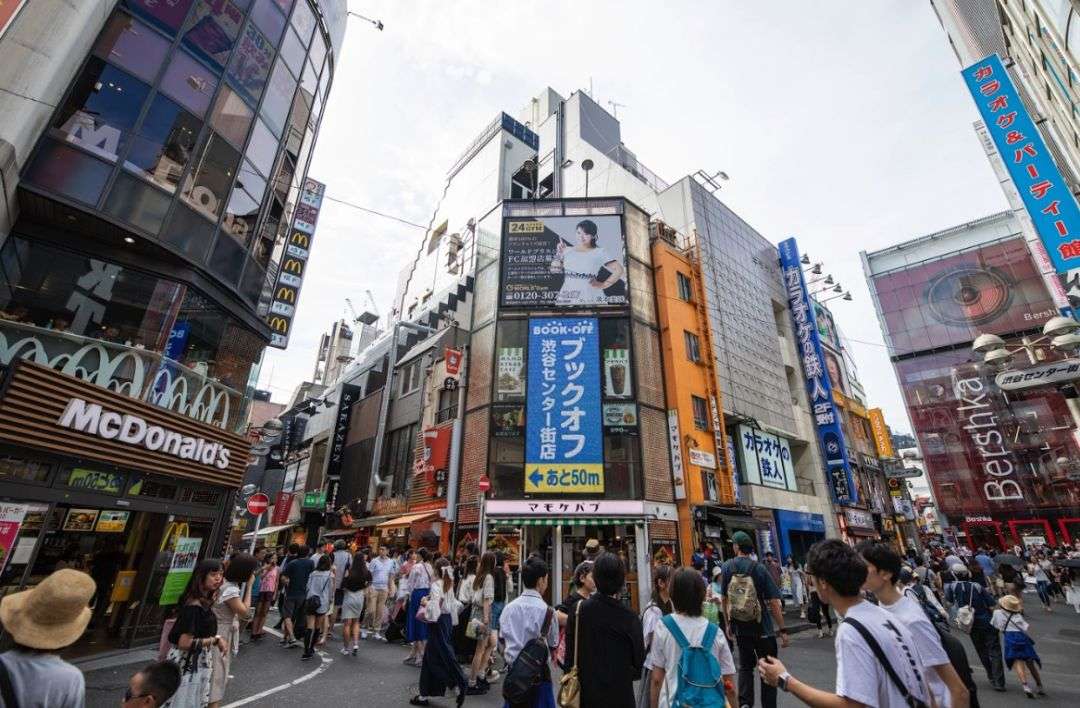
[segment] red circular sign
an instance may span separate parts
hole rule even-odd
[[[248,498],[247,505],[248,512],[254,516],[258,516],[264,513],[267,509],[269,505],[269,499],[267,495],[262,493],[257,493]]]
[[[487,492],[491,488],[491,483],[490,479],[486,476],[482,476],[479,478],[478,485],[479,491],[483,493]]]

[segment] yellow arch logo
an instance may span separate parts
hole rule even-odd
[[[287,301],[291,303],[295,303],[296,297],[296,291],[290,288],[282,287],[277,292],[277,299],[281,301]]]
[[[275,316],[270,319],[268,323],[271,328],[282,333],[288,333],[289,321],[282,317]]]
[[[296,232],[294,231],[291,238],[292,243],[299,245],[305,248],[308,248],[310,243],[310,237],[302,232]]]
[[[303,265],[301,261],[290,258],[283,263],[282,270],[300,274],[303,269]]]

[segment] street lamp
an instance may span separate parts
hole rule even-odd
[[[1015,355],[1021,352],[1026,354],[1031,364],[1036,364],[1045,356],[1038,350],[1047,347],[1067,354],[1080,350],[1080,323],[1073,319],[1061,316],[1054,316],[1043,325],[1043,336],[1036,338],[1024,337],[1019,345],[1010,346],[998,335],[987,333],[979,334],[972,343],[972,351],[983,355],[983,362],[992,366],[1003,366],[1011,362]]]
[[[347,15],[356,17],[365,21],[373,25],[377,30],[382,31],[384,28],[384,24],[380,20],[369,18],[358,13],[352,11],[348,11]]]

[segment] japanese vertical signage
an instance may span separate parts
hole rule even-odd
[[[796,477],[789,443],[786,439],[740,424],[737,429],[739,455],[747,483],[760,485],[793,491],[797,491]]]
[[[1020,99],[1011,78],[996,53],[962,70],[962,75],[1015,186],[1056,270],[1062,275],[1080,267],[1080,210],[1063,177],[1054,162],[1038,130]]]
[[[778,244],[784,285],[787,296],[812,413],[818,430],[820,446],[827,466],[827,475],[834,501],[841,504],[852,504],[858,501],[841,425],[840,415],[834,405],[830,380],[824,369],[824,357],[814,311],[811,304],[800,264],[798,247],[793,237]]]
[[[879,408],[869,409],[868,413],[876,449],[879,457],[886,459],[896,457],[892,444],[888,428],[885,422],[882,410]]]
[[[672,464],[674,495],[677,500],[686,499],[685,473],[682,453],[681,438],[679,426],[678,411],[671,408],[668,412],[668,426],[670,451]]]
[[[596,318],[535,318],[529,320],[526,437],[525,492],[530,493],[602,493],[604,489],[603,452],[598,322]]]
[[[303,280],[305,276],[315,229],[325,190],[325,184],[307,178],[300,193],[299,203],[295,207],[292,223],[280,260],[278,276],[274,287],[267,320],[272,331],[270,347],[283,349],[287,347]]]
[[[2,573],[15,548],[19,531],[27,510],[26,505],[6,503],[0,503],[0,573]]]
[[[362,387],[343,383],[338,403],[337,414],[331,439],[326,472],[328,482],[326,492],[326,510],[331,511],[336,508],[336,498],[339,485],[343,455],[351,420],[352,407],[360,398],[362,391]]]

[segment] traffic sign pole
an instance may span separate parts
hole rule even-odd
[[[261,514],[256,517],[256,520],[249,551],[253,556],[255,552],[257,539],[261,524],[263,514]]]
[[[248,498],[246,506],[249,513],[256,517],[255,525],[250,546],[250,552],[254,554],[257,542],[258,532],[261,526],[262,517],[267,510],[269,505],[269,499],[267,495],[261,492],[252,495]]]

